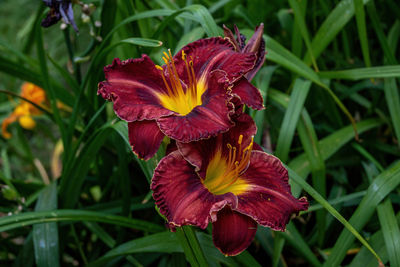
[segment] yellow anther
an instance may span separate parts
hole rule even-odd
[[[186,55],[183,49],[182,51],[182,60],[186,60]]]
[[[156,68],[159,70],[163,71],[163,68],[161,66],[157,65],[156,64]]]
[[[165,52],[163,52],[163,53],[167,59],[170,59],[168,54]]]
[[[167,58],[163,57],[161,58],[164,60],[165,64],[168,64],[169,62]]]
[[[228,143],[227,145],[228,149],[232,149],[232,146]]]
[[[171,62],[173,57],[172,56],[172,55],[171,51],[172,50],[168,49],[169,57],[171,58]]]
[[[243,136],[242,134],[241,134],[238,139],[238,143],[239,145],[242,144]]]

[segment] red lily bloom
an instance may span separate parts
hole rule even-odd
[[[232,112],[233,106],[230,102],[232,95],[237,89],[242,96],[247,94],[237,82],[254,67],[257,57],[253,52],[246,53],[236,52],[231,42],[227,39],[219,37],[201,39],[186,46],[172,58],[171,51],[163,57],[166,64],[162,67],[155,65],[147,55],[143,55],[138,59],[130,59],[122,62],[118,59],[114,59],[113,64],[104,68],[106,81],[100,83],[98,92],[103,98],[113,101],[116,114],[122,119],[128,121],[129,137],[133,151],[141,158],[148,159],[155,154],[165,135],[180,142],[190,142],[208,138],[228,130],[233,125],[229,117],[230,112]]]
[[[210,139],[189,143],[177,143],[178,149],[163,158],[155,170],[151,186],[156,204],[161,212],[167,219],[172,230],[175,226],[192,225],[205,229],[211,220],[213,227],[213,240],[216,247],[225,255],[237,255],[247,248],[251,243],[255,235],[258,224],[283,232],[292,214],[308,208],[308,201],[304,198],[296,199],[291,194],[288,182],[288,172],[283,166],[279,159],[262,151],[254,149],[253,136],[256,132],[256,127],[249,115],[243,114],[235,120],[236,125],[227,132]]]

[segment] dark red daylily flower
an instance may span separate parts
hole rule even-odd
[[[254,67],[257,57],[253,52],[236,52],[231,42],[227,39],[219,37],[201,39],[186,46],[172,58],[171,52],[164,54],[165,66],[156,66],[146,54],[137,59],[130,59],[122,62],[118,59],[114,59],[113,64],[104,68],[106,81],[100,83],[98,92],[103,98],[113,101],[116,114],[122,119],[128,121],[129,137],[133,151],[141,158],[148,159],[155,154],[165,135],[180,142],[190,142],[208,138],[228,130],[233,125],[229,117],[234,107],[230,102],[235,89],[239,91],[243,89],[239,80]]]
[[[256,132],[256,127],[250,116],[243,114],[235,120],[236,125],[227,132],[210,139],[189,143],[177,143],[178,149],[170,153],[161,160],[154,173],[151,186],[156,204],[161,212],[167,219],[172,230],[176,227],[187,225],[194,225],[204,229],[211,221],[213,225],[213,240],[216,247],[225,255],[237,255],[247,248],[251,243],[255,235],[258,224],[283,232],[292,214],[308,208],[308,201],[304,198],[296,199],[291,194],[287,171],[283,166],[279,159],[262,151],[254,149],[253,136]]]

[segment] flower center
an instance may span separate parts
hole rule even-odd
[[[243,135],[240,135],[238,139],[238,147],[227,144],[228,151],[227,155],[222,155],[222,149],[217,149],[217,152],[209,163],[206,172],[206,178],[202,181],[205,187],[212,193],[216,195],[221,195],[230,192],[236,195],[238,195],[246,191],[248,185],[245,180],[241,179],[240,177],[246,170],[249,165],[250,157],[253,145],[253,137],[250,144],[243,149],[242,146]]]
[[[163,59],[166,64],[169,78],[169,83],[164,74],[164,69],[160,66],[156,65],[156,68],[160,70],[167,92],[163,94],[159,94],[159,98],[162,106],[183,116],[189,113],[197,106],[202,105],[201,97],[206,90],[205,78],[200,78],[197,82],[193,66],[193,61],[192,57],[188,62],[187,56],[182,49],[182,59],[185,63],[185,67],[188,79],[187,84],[183,83],[180,79],[170,50],[168,55],[165,51]]]

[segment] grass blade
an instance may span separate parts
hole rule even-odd
[[[387,199],[384,203],[380,204],[377,208],[378,216],[383,234],[384,240],[386,245],[386,249],[389,257],[389,261],[391,266],[400,266],[400,254],[398,253],[400,250],[400,232],[399,228],[390,199]]]
[[[389,78],[384,80],[384,89],[386,102],[390,113],[391,121],[393,125],[394,131],[394,133],[398,141],[398,146],[400,146],[400,99],[399,90],[396,81],[397,80],[393,78]]]
[[[42,267],[55,267],[59,266],[59,259],[60,261],[59,252],[58,227],[56,222],[50,222],[48,223],[37,224],[33,226],[33,242],[35,254],[35,258],[37,266]],[[35,211],[51,211],[57,208],[57,185],[54,181],[52,184],[48,185],[45,189],[40,195],[38,201],[36,205]]]
[[[298,123],[297,128],[301,142],[308,159],[310,163],[310,167],[312,175],[312,182],[315,189],[324,197],[326,197],[326,169],[323,157],[322,157],[317,137],[311,119],[306,110],[303,110],[300,123]],[[325,234],[326,220],[326,214],[323,210],[321,211],[317,211],[316,215],[317,219],[318,239],[318,243],[322,245],[324,238]]]
[[[318,72],[319,71],[315,58],[313,54],[312,48],[310,40],[309,35],[302,10],[298,1],[299,0],[289,0],[289,4],[291,7],[293,11],[295,19],[296,24],[299,29],[307,48],[311,58],[312,63],[316,72]]]
[[[275,155],[279,158],[284,162],[286,162],[289,156],[289,152],[292,141],[297,123],[304,105],[305,100],[307,96],[311,85],[311,81],[307,81],[299,79],[296,79],[287,109],[285,113],[277,143],[276,151]]]
[[[355,15],[356,17],[358,32],[359,37],[363,56],[366,67],[371,67],[371,61],[369,51],[367,33],[366,26],[365,13],[364,9],[363,0],[354,0]]]
[[[56,222],[66,221],[70,222],[89,221],[111,224],[135,229],[145,231],[152,232],[152,233],[161,231],[165,228],[162,226],[146,221],[136,219],[132,219],[121,216],[108,214],[103,212],[99,212],[84,210],[72,210],[62,209],[60,210],[46,211],[28,212],[0,218],[0,232],[6,231],[17,228],[39,223]]]
[[[376,253],[370,246],[366,240],[358,233],[357,228],[352,226],[354,225],[352,221],[348,221],[328,203],[318,192],[314,189],[302,178],[296,173],[292,169],[288,168],[289,176],[292,181],[296,183],[300,186],[311,196],[319,203],[333,216],[342,223],[345,228],[346,233],[353,239],[356,237],[364,246],[370,250],[373,255],[380,261],[381,261],[379,257]],[[324,266],[338,266],[334,264],[329,264],[325,261]],[[333,251],[328,260],[334,257]],[[400,175],[400,164],[398,164],[398,170]],[[348,249],[346,248],[345,252]],[[338,244],[338,242],[335,243]]]
[[[313,39],[311,44],[313,53],[315,58],[318,58],[328,45],[350,20],[354,15],[355,12],[353,0],[341,0],[331,12],[322,24]],[[309,66],[311,62],[311,54],[307,53],[304,58],[304,62]],[[371,0],[363,0],[364,5]]]
[[[368,221],[374,212],[378,204],[392,191],[400,184],[400,162],[398,162],[376,177],[368,188],[367,193],[354,213],[349,221],[353,225],[356,230],[361,230]],[[345,229],[343,230],[335,244],[328,259],[323,266],[336,266],[340,264],[344,258],[347,250],[351,245],[354,239],[353,235]]]
[[[389,66],[384,66],[365,68],[357,68],[348,70],[330,71],[324,71],[318,73],[321,78],[334,79],[358,80],[363,79],[379,78],[383,78],[400,77],[400,65],[393,65]]]

